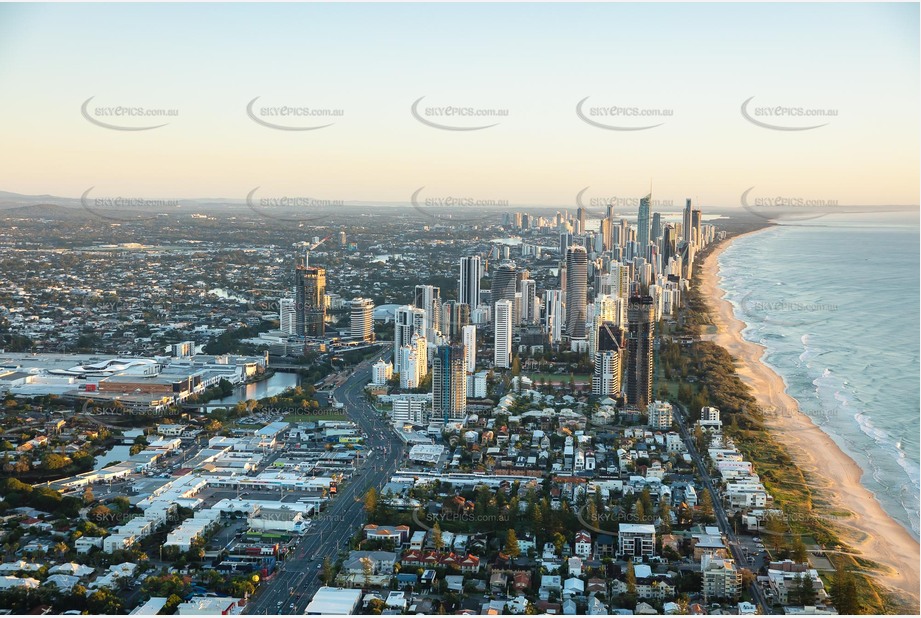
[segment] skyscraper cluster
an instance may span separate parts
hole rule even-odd
[[[513,368],[517,354],[548,347],[587,354],[593,363],[592,394],[612,398],[643,410],[653,398],[655,324],[673,313],[686,290],[695,253],[714,239],[715,229],[702,223],[702,214],[688,202],[679,219],[673,213],[657,212],[651,193],[638,200],[635,226],[611,203],[600,218],[581,206],[574,217],[559,214],[552,219],[518,213],[507,222],[524,229],[554,225],[559,232],[559,247],[520,244],[520,255],[525,264],[533,257],[544,259],[555,251],[559,253],[558,269],[533,274],[513,258],[510,243],[499,243],[479,254],[459,258],[456,297],[443,301],[440,287],[424,284],[415,285],[411,304],[398,307],[394,315],[394,355],[392,369],[405,389],[419,388],[431,373],[431,421],[444,424],[465,418],[467,396],[486,396],[485,372],[476,373],[478,345],[486,348],[479,362],[500,372]],[[367,324],[371,302],[360,298],[351,301],[353,338],[373,336]],[[389,370],[389,364],[380,362],[376,375],[382,380]]]

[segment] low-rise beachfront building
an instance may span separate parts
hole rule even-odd
[[[824,588],[824,584],[818,574],[817,570],[809,568],[808,564],[797,564],[790,560],[769,563],[767,573],[768,585],[776,602],[782,605],[787,605],[790,600],[790,592],[798,589],[802,578],[810,581],[816,597],[817,602],[824,601],[828,596]]]
[[[763,508],[769,503],[769,495],[764,487],[761,483],[739,482],[726,483],[724,495],[727,503],[730,508]]]
[[[720,411],[718,408],[706,406],[701,409],[701,414],[700,419],[696,424],[704,431],[714,433],[722,433],[722,423],[720,417]]]
[[[752,463],[747,461],[727,460],[720,460],[714,463],[718,472],[723,479],[727,480],[742,476],[750,476],[754,473]]]

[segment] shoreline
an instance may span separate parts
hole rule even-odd
[[[756,401],[765,409],[788,410],[796,413],[774,415],[765,421],[765,425],[775,438],[789,449],[790,456],[808,479],[811,488],[827,505],[818,508],[826,512],[849,511],[850,517],[834,517],[833,526],[860,556],[887,568],[873,574],[874,580],[918,609],[921,554],[919,543],[903,526],[884,510],[872,492],[860,483],[864,471],[828,435],[807,416],[798,412],[798,402],[787,393],[784,381],[762,358],[766,350],[764,346],[744,339],[741,332],[748,325],[735,317],[732,305],[725,297],[725,291],[719,287],[719,272],[718,257],[734,240],[769,228],[763,228],[727,239],[714,248],[701,264],[698,275],[699,288],[710,309],[716,333],[701,335],[701,339],[709,340],[724,348],[738,360],[737,371],[740,379],[751,388]]]

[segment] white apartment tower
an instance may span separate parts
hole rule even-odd
[[[537,307],[536,284],[533,279],[523,279],[519,284],[521,296],[520,307],[520,324],[533,324],[537,318]]]
[[[620,351],[607,350],[594,352],[594,372],[592,382],[592,394],[602,396],[617,396],[621,391],[621,377],[622,373],[621,362],[621,355]]]
[[[497,301],[495,307],[495,331],[494,364],[495,368],[511,368],[512,330],[513,325],[512,318],[514,305],[512,301],[506,299]]]
[[[374,306],[372,300],[365,298],[355,298],[350,302],[351,314],[351,324],[350,333],[352,338],[361,339],[364,341],[373,341],[373,312]]]
[[[405,305],[396,309],[395,314],[394,341],[394,372],[402,374],[401,359],[401,354],[400,350],[405,346],[410,344],[414,334],[425,335],[425,311],[410,305]]]
[[[393,366],[391,362],[381,359],[372,365],[371,372],[371,384],[377,386],[384,385],[392,377],[393,371]]]
[[[476,325],[468,325],[463,327],[462,334],[462,342],[465,348],[466,363],[467,371],[472,373],[475,372],[476,358],[476,353],[477,329]]]
[[[280,324],[279,329],[284,333],[291,335],[296,334],[296,319],[295,300],[292,298],[281,298],[279,302],[279,314]]]

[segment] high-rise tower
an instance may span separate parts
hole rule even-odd
[[[650,213],[651,193],[646,196],[641,198],[638,211],[637,228],[637,242],[639,246],[640,256],[645,257],[648,244],[650,240]]]
[[[480,256],[470,256],[460,258],[460,270],[458,294],[458,302],[467,304],[473,311],[479,304],[480,298],[480,285],[482,274],[482,268]]]
[[[445,423],[454,420],[463,420],[466,415],[466,388],[467,382],[466,359],[463,345],[438,345],[433,361],[432,388],[433,419],[441,419]]]
[[[586,333],[585,329],[587,296],[588,262],[587,252],[583,246],[572,246],[567,253],[565,301],[566,309],[566,331],[570,338],[584,338]]]
[[[501,300],[508,300],[514,303],[516,294],[518,291],[518,283],[520,275],[514,262],[507,260],[501,263],[498,269],[494,272],[491,293],[491,301],[493,305],[493,314],[496,310],[495,307],[497,302]]]
[[[428,285],[415,285],[414,306],[423,309],[426,315],[425,322],[425,330],[422,334],[427,337],[430,341],[434,341],[434,331],[439,330],[441,326],[441,320],[440,315],[442,306],[439,287]]]
[[[401,348],[411,343],[414,333],[424,337],[425,325],[425,313],[423,310],[410,305],[405,305],[397,308],[395,312],[394,329],[394,364],[393,371],[397,373],[401,373]]]
[[[359,338],[365,341],[373,341],[374,337],[373,328],[373,312],[374,308],[373,301],[367,298],[355,298],[350,302],[351,314],[351,322],[350,333],[353,338]]]
[[[441,311],[442,323],[440,328],[443,335],[447,335],[452,343],[456,343],[460,342],[463,328],[470,323],[470,309],[468,305],[452,300],[443,303]]]
[[[652,400],[653,360],[654,310],[654,302],[651,296],[634,296],[629,299],[627,311],[627,347],[626,392],[627,403],[643,409]]]
[[[295,271],[296,333],[301,336],[312,337],[325,337],[326,299],[326,272],[324,268],[299,265]]]
[[[494,326],[495,331],[494,338],[494,365],[498,368],[510,368],[511,364],[511,354],[513,329],[513,324],[512,320],[514,304],[511,300],[503,299],[496,302]]]

